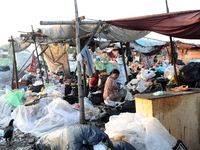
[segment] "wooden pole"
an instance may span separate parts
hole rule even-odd
[[[174,68],[175,78],[176,85],[179,86],[180,84],[179,80],[178,79],[176,67],[176,62],[175,55],[176,51],[175,53],[174,43],[171,36],[169,36],[170,40],[171,49],[171,53],[172,63]],[[168,4],[167,0],[165,0],[166,4],[166,8],[168,14],[169,12]]]
[[[77,65],[78,81],[78,97],[80,105],[80,124],[85,124],[85,119],[84,104],[84,98],[82,89],[82,85],[81,70],[81,65],[79,61],[77,61]],[[74,0],[75,12],[75,18],[76,22],[75,20],[76,28],[76,49],[78,55],[80,52],[80,45],[79,30],[79,26],[78,11],[77,0]]]
[[[32,28],[32,38],[34,42],[35,46],[35,49],[37,57],[39,67],[40,71],[39,74],[41,74],[41,65],[39,60],[39,56],[36,43],[35,38],[36,38],[33,28],[33,26],[31,26]],[[41,77],[42,83],[44,87],[44,84],[43,77]]]
[[[26,66],[18,75],[19,76],[28,68],[30,64]],[[36,56],[36,60],[40,55],[42,55],[46,50],[47,49],[43,50],[42,51],[39,55],[39,56]]]
[[[18,89],[19,88],[18,79],[17,67],[16,62],[15,52],[14,45],[14,40],[12,36],[11,37],[10,41],[9,39],[8,41],[12,43],[13,57],[13,70],[12,75],[13,73],[12,78],[12,84],[13,86],[14,76],[14,72],[15,74],[16,88]]]
[[[125,72],[126,76],[126,83],[128,81],[128,77],[126,65],[125,60],[124,54],[124,50],[122,42],[120,42],[121,50],[122,54],[122,58]]]
[[[76,23],[76,21],[40,21],[40,25],[75,25]],[[79,24],[98,24],[99,21],[98,20],[96,21],[97,20],[93,21],[79,21],[78,19]]]
[[[34,50],[26,60],[19,70],[20,72],[21,70],[25,65],[31,57],[35,50]]]
[[[41,55],[42,60],[44,65],[43,65],[46,75],[46,83],[49,83],[48,71],[47,71],[44,58],[43,53]]]
[[[87,93],[86,88],[86,83],[87,85],[86,78],[86,61],[84,57],[83,60],[83,75],[84,79],[83,77],[84,91],[84,96],[88,96],[85,94]],[[102,21],[99,21],[97,25],[91,34],[89,39],[88,40],[86,44],[88,46],[92,39],[95,34],[102,23]]]

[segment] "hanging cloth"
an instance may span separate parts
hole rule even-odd
[[[88,46],[84,46],[84,48],[80,51],[82,52],[80,52],[86,61],[87,62],[86,65],[86,73],[88,76],[92,76],[95,72],[94,66],[91,55],[89,51]]]

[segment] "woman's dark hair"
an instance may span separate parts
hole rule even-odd
[[[110,76],[112,74],[118,74],[119,76],[120,73],[118,69],[114,69],[110,72]]]

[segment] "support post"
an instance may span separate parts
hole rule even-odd
[[[36,43],[35,38],[36,38],[33,28],[33,26],[31,26],[32,28],[32,38],[34,42],[35,46],[35,49],[37,57],[39,67],[40,71],[39,73],[41,74],[41,65],[39,60],[39,56]],[[41,77],[42,83],[44,87],[44,84],[43,77]]]
[[[122,54],[122,58],[125,72],[126,76],[126,82],[128,82],[128,77],[126,65],[124,55],[124,50],[122,42],[120,42],[121,50]]]
[[[84,57],[83,59],[83,75],[84,79],[83,77],[84,91],[84,96],[88,96],[85,94],[87,93],[86,86],[86,82],[87,84],[86,79],[86,72],[85,74],[86,70],[86,62]],[[95,28],[91,34],[89,39],[88,40],[86,44],[88,46],[90,43],[93,37],[99,28],[102,23],[102,21],[99,21]]]
[[[78,97],[80,105],[80,124],[84,124],[85,123],[85,119],[84,104],[84,100],[82,88],[82,84],[81,71],[81,65],[79,61],[77,61],[77,65],[78,81]],[[78,55],[80,52],[80,45],[79,30],[79,26],[78,11],[77,0],[74,0],[75,12],[75,16],[76,32],[76,49]]]
[[[175,80],[177,86],[180,86],[180,83],[178,79],[176,67],[176,60],[175,55],[176,51],[175,53],[174,42],[172,41],[172,37],[170,36],[169,35],[171,47],[171,53],[172,63],[174,68]],[[168,14],[169,13],[169,9],[167,0],[165,0],[166,4],[166,8]]]
[[[10,41],[9,39],[8,41],[12,43],[12,47],[13,57],[13,65],[12,78],[12,84],[13,86],[14,76],[14,72],[15,74],[16,88],[18,89],[19,88],[18,79],[17,67],[16,62],[15,52],[14,45],[14,40],[12,36],[11,37]]]

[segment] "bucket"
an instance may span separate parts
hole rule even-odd
[[[21,85],[20,84],[19,89],[24,89],[24,91],[26,91],[28,86],[25,86]]]
[[[27,82],[18,82],[19,88],[21,87],[19,86],[27,86]],[[12,89],[16,89],[16,82],[14,80],[12,87]]]

